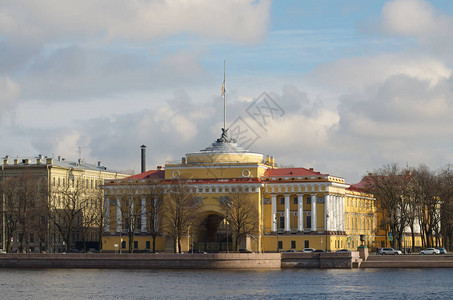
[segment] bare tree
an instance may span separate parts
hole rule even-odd
[[[55,227],[57,231],[61,236],[64,242],[66,252],[69,246],[74,247],[75,235],[80,234],[83,226],[84,215],[95,194],[94,192],[83,185],[83,180],[77,180],[71,184],[68,182],[60,186],[55,187],[50,191],[49,210],[48,218]]]
[[[445,248],[448,248],[448,250],[453,250],[452,246],[453,242],[453,170],[451,166],[447,166],[439,171],[439,192],[440,206],[441,228],[442,241]]]
[[[3,197],[2,209],[3,211],[3,221],[6,250],[11,252],[11,243],[14,235],[18,235],[19,251],[29,250],[29,242],[34,240],[34,235],[37,230],[42,228],[35,226],[35,221],[43,212],[42,207],[40,206],[42,199],[46,199],[47,189],[44,178],[32,176],[28,174],[11,177],[7,178],[1,182],[0,187]]]
[[[419,167],[412,170],[411,183],[412,191],[415,204],[413,208],[415,208],[416,217],[420,225],[422,240],[422,246],[429,247],[433,245],[433,238],[435,234],[441,228],[439,227],[440,221],[440,198],[438,197],[439,191],[439,179],[426,165],[420,165]]]
[[[175,180],[167,186],[167,192],[164,196],[163,209],[163,220],[165,232],[173,238],[174,246],[174,252],[181,253],[181,237],[189,235],[189,228],[194,225],[196,219],[196,215],[201,205],[199,198],[195,197],[192,189],[186,181],[182,180]]]
[[[152,237],[152,252],[155,253],[156,249],[156,240],[159,235],[161,235],[162,219],[163,190],[163,186],[161,182],[156,180],[152,180],[147,187],[149,188],[149,192],[146,203],[146,212],[145,216],[149,221],[148,230]]]
[[[409,191],[408,189],[409,175],[406,170],[402,169],[396,164],[389,164],[378,170],[368,177],[370,190],[377,198],[377,208],[382,217],[380,226],[384,229],[388,229],[392,234],[394,238],[391,246],[396,247],[395,241],[400,248],[402,245],[403,233],[408,221],[407,214],[409,206]]]
[[[231,193],[219,203],[225,212],[228,224],[235,239],[234,250],[238,250],[239,241],[244,239],[248,236],[253,236],[258,234],[259,230],[258,217],[258,207],[256,202],[253,202],[247,194],[238,192],[239,193]]]

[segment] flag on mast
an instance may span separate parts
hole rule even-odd
[[[224,96],[226,92],[225,87],[225,80],[224,80],[222,85],[221,94],[223,96]]]

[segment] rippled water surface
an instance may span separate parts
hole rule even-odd
[[[7,299],[185,299],[189,298],[206,299],[220,298],[224,299],[249,298],[262,299],[363,299],[368,298],[391,299],[453,299],[453,269],[392,269],[316,270],[304,269],[290,270],[248,271],[186,270],[113,270],[43,269],[38,270],[22,269],[0,269],[0,299]]]

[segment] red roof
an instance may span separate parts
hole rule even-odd
[[[373,182],[370,176],[369,175],[364,177],[363,177],[361,181],[359,183],[353,184],[347,189],[358,191],[363,191],[367,190],[372,187],[372,182]]]
[[[322,174],[319,172],[314,171],[313,169],[299,168],[282,168],[278,169],[267,169],[264,175],[264,177],[283,177],[300,176],[298,177],[305,176],[310,176],[329,175],[327,174]]]
[[[123,179],[164,179],[165,177],[165,171],[163,170],[151,170],[138,174],[133,175]]]

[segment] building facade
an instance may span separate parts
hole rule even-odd
[[[257,230],[241,238],[239,242],[240,249],[257,252],[300,251],[307,247],[332,251],[343,249],[354,249],[363,244],[373,247],[377,225],[375,199],[370,195],[347,184],[343,178],[329,174],[318,172],[310,168],[278,168],[272,156],[252,152],[241,147],[223,131],[222,136],[210,146],[200,151],[186,154],[179,162],[169,163],[159,170],[150,171],[120,180],[110,180],[105,183],[105,206],[109,220],[105,229],[103,243],[105,251],[150,251],[151,245],[150,223],[156,222],[161,226],[155,247],[156,251],[172,251],[175,246],[163,228],[162,220],[151,220],[147,213],[147,207],[153,207],[154,197],[149,194],[155,189],[156,179],[163,184],[163,202],[168,191],[165,186],[176,180],[184,180],[190,186],[190,190],[201,204],[197,211],[197,227],[189,229],[180,242],[182,251],[196,250],[203,251],[230,251],[235,238],[232,227],[233,220],[225,203],[225,199],[230,199],[239,193],[251,201],[256,209]],[[134,245],[129,247],[129,231],[124,225],[128,218],[122,217],[125,195],[135,195],[136,199],[134,205],[139,208],[140,225],[134,228]]]
[[[8,251],[59,252],[65,251],[69,248],[81,248],[83,244],[93,248],[99,248],[99,226],[103,216],[103,197],[102,186],[105,179],[117,179],[129,176],[110,169],[100,163],[96,165],[86,163],[80,160],[76,162],[66,160],[60,157],[56,159],[40,155],[36,157],[14,158],[7,156],[3,159],[0,176],[2,199],[1,240],[3,249],[8,249]],[[72,228],[68,232],[64,226]]]

